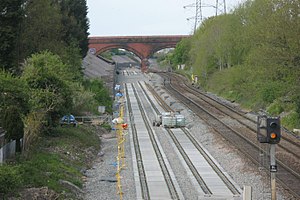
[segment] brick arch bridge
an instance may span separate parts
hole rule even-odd
[[[105,51],[116,48],[120,48],[125,49],[134,53],[141,59],[142,63],[142,71],[146,71],[148,64],[148,60],[151,55],[160,50],[167,48],[174,48],[181,39],[189,37],[188,35],[172,35],[168,36],[113,36],[93,37],[89,37],[89,51],[97,55]]]

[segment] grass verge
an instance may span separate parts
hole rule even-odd
[[[78,127],[58,127],[53,130],[52,136],[42,136],[30,152],[25,155],[21,155],[13,162],[0,166],[0,195],[1,199],[5,199],[10,196],[19,197],[20,199],[23,190],[27,188],[47,188],[55,192],[59,199],[71,198],[74,197],[70,189],[61,184],[61,180],[69,182],[80,188],[83,186],[83,173],[86,169],[90,168],[93,160],[99,151],[100,149],[100,140],[97,134],[96,128],[91,126],[80,126]]]

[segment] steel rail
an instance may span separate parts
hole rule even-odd
[[[132,131],[134,146],[137,163],[138,170],[140,183],[141,187],[142,198],[146,200],[150,200],[149,188],[148,187],[146,175],[143,162],[142,155],[140,150],[139,141],[138,139],[136,127],[134,123],[134,119],[132,118],[133,114],[130,99],[129,97],[127,85],[125,85],[126,96],[128,109],[130,119],[130,123]]]
[[[146,116],[146,114],[142,106],[141,101],[139,97],[135,88],[132,83],[131,83],[135,96],[135,97],[137,100],[138,105],[147,129],[153,147],[156,155],[163,174],[170,193],[172,199],[179,199],[179,196],[177,192],[170,174],[163,157],[158,145],[151,127],[148,120]]]
[[[178,149],[183,158],[194,176],[197,181],[199,185],[202,189],[205,194],[207,195],[211,195],[213,194],[201,176],[196,168],[193,164],[189,157],[184,150],[180,143],[177,139],[173,132],[168,128],[166,128],[167,131],[171,137],[174,143]]]
[[[250,118],[244,115],[245,113],[231,107],[221,102],[216,101],[215,99],[196,88],[189,85],[187,81],[181,81],[186,88],[187,90],[192,91],[192,95],[193,94],[209,104],[210,104],[222,112],[223,112],[239,122],[240,123],[245,126],[252,131],[256,133],[257,129],[256,125],[257,121]],[[281,138],[290,144],[295,146],[295,148],[300,148],[300,141],[299,139],[300,137],[293,134],[285,128],[283,126],[282,129],[286,135],[287,135],[294,138],[297,142],[296,142],[289,138],[283,135],[282,136]],[[280,143],[279,142],[278,146],[294,156],[298,159],[300,159],[300,155],[294,152],[290,149],[286,147],[287,146]],[[160,73],[161,76],[177,76],[176,80],[178,80],[178,78],[182,80],[185,79],[177,74],[164,73],[164,74]],[[239,117],[233,117],[232,114],[229,114],[225,111],[219,108],[219,106],[223,106],[223,107],[239,116]],[[248,121],[254,123],[251,125],[249,125],[238,118],[240,117]],[[210,102],[205,99],[209,99],[211,102]],[[210,103],[214,102],[214,104]],[[200,96],[197,95],[202,95]],[[215,105],[220,105],[218,106]]]
[[[205,109],[190,99],[183,95],[172,86],[169,80],[165,82],[165,86],[168,91],[172,94],[176,94],[178,99],[183,98],[182,103],[184,104],[192,110],[202,110],[196,113],[196,114],[208,124],[217,132],[229,141],[238,148],[242,152],[246,155],[255,163],[259,166],[259,160],[258,156],[260,151],[265,151],[259,147],[247,138],[243,136],[239,133],[231,128],[223,122],[209,112]],[[300,184],[299,174],[282,163],[282,162],[278,161],[278,168],[281,172],[277,174],[277,180],[297,197],[300,197],[300,192],[298,187]],[[236,141],[240,141],[240,144],[237,144]],[[263,166],[267,169],[269,167]],[[201,115],[197,114],[201,112]],[[222,127],[216,127],[220,125]]]
[[[214,162],[203,149],[196,140],[185,128],[181,128],[181,129],[187,136],[194,145],[201,155],[202,155],[212,168],[218,175],[231,192],[235,195],[239,195],[240,193],[239,191],[226,176]],[[206,194],[211,194],[208,192],[210,192],[209,188],[206,189],[207,186],[200,175],[193,171],[197,171],[190,160],[174,134],[171,130],[172,129],[167,129],[167,130],[176,146],[191,170],[196,179],[200,186]],[[172,108],[165,103],[152,88],[148,85],[147,86],[156,99],[165,110],[172,110]],[[149,96],[145,91],[142,85],[139,83],[141,87],[144,91],[148,99],[152,106],[159,115],[159,112],[157,108],[152,101]]]
[[[197,149],[200,153],[205,159],[209,164],[222,180],[229,189],[234,195],[239,195],[241,194],[234,184],[232,184],[232,183],[228,178],[222,171],[215,163],[211,158],[204,150],[199,144],[192,134],[187,130],[185,128],[181,128],[181,129],[187,136]]]
[[[219,111],[232,118],[233,119],[238,121],[241,122],[238,118],[234,117],[232,117],[232,114],[230,114],[218,108],[218,105],[224,105],[222,104],[221,104],[212,98],[206,95],[202,94],[202,96],[208,97],[210,99],[215,103],[213,104],[211,103],[198,96],[197,97],[206,102],[211,106],[218,110]],[[283,149],[288,153],[292,154],[296,159],[300,159],[300,156],[289,149],[289,147],[285,147],[284,145],[278,144],[279,147]],[[299,173],[292,169],[279,159],[278,158],[278,162],[287,169],[292,172],[295,176],[300,177]],[[246,126],[253,134],[254,135],[256,134],[256,130],[248,126]],[[292,144],[296,145],[296,148],[300,148],[298,143],[293,142]],[[268,156],[269,156],[269,152],[262,151]],[[238,115],[246,119],[248,119],[248,118],[241,115]],[[184,85],[188,85],[184,81],[180,83],[183,83]],[[173,85],[175,84],[172,84],[172,86],[174,90],[179,89],[177,88],[175,89]],[[179,82],[177,78],[176,80],[176,84]],[[237,113],[239,112],[234,112],[234,111],[232,112]],[[179,88],[182,89],[183,91],[183,88]],[[196,104],[198,103],[193,102]],[[243,124],[244,126],[244,123],[240,123]],[[182,86],[182,84],[179,85]],[[237,132],[239,132],[238,130]]]
[[[182,82],[187,90],[202,100],[220,111],[224,113],[233,119],[237,121],[246,127],[251,131],[255,133],[256,133],[257,129],[256,125],[256,121],[250,118],[245,116],[243,112],[243,114],[227,105],[217,101],[211,97],[193,87],[189,85],[184,81],[182,81]],[[285,146],[280,143],[279,142],[278,146],[294,156],[298,159],[300,160],[300,154],[296,153],[286,146]],[[299,142],[298,143],[282,135],[282,139],[300,149]],[[240,119],[241,117],[249,122],[252,122],[251,126]],[[220,106],[225,108],[231,112],[233,113],[228,113],[229,112],[219,107]],[[233,114],[238,115],[238,117],[234,117]]]

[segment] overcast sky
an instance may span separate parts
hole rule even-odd
[[[90,21],[90,28],[89,30],[90,36],[128,36],[151,35],[180,35],[191,34],[193,31],[194,23],[194,19],[186,20],[194,16],[195,16],[195,7],[182,8],[185,6],[195,3],[195,0],[87,0],[88,8],[88,17]],[[227,12],[228,12],[244,0],[226,0]],[[211,7],[202,8],[203,17],[207,17],[215,15],[215,9]],[[202,4],[211,4],[215,5],[216,0],[202,0]],[[219,0],[219,2],[223,2],[223,0]]]

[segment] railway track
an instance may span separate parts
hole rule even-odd
[[[176,130],[176,133],[174,133],[175,130],[168,128],[166,130],[172,139],[175,145],[176,146],[197,182],[206,196],[213,196],[215,192],[210,189],[211,185],[210,186],[205,182],[205,178],[203,178],[199,172],[199,166],[196,166],[193,164],[198,162],[190,158],[191,154],[189,156],[185,149],[192,150],[189,148],[186,146],[194,146],[193,153],[199,153],[198,155],[203,157],[208,164],[213,170],[219,178],[221,182],[223,182],[233,196],[239,196],[241,193],[235,184],[232,183],[232,180],[229,179],[210,156],[206,152],[202,147],[187,129],[183,128]],[[167,105],[152,88],[147,85],[147,87],[162,108],[166,111],[172,111],[172,108]],[[156,113],[156,114],[160,114],[160,112],[156,105],[153,102],[145,90],[143,85],[139,82],[139,84],[146,96],[149,102]],[[185,137],[187,140],[182,141]],[[186,144],[188,140],[189,144]],[[181,144],[185,144],[184,146]]]
[[[171,200],[172,199],[180,199],[180,195],[178,193],[173,181],[166,163],[158,144],[155,137],[152,129],[147,118],[146,114],[143,109],[141,101],[133,84],[130,84],[130,86],[133,90],[134,95],[137,101],[138,106],[141,113],[142,118],[144,122],[153,148],[158,162],[169,192]],[[138,166],[142,195],[143,200],[144,199],[150,199],[151,194],[149,192],[148,184],[146,175],[145,168],[143,165],[143,159],[141,154],[140,147],[138,139],[138,135],[135,129],[135,128],[133,128],[133,132],[134,144]],[[128,90],[127,83],[125,87],[128,104],[129,113],[132,113],[132,110],[129,96],[128,95]],[[134,127],[136,126],[133,123],[134,120],[130,120],[132,124],[130,124]]]
[[[136,158],[138,169],[139,179],[141,187],[142,198],[146,200],[150,199],[149,189],[148,187],[147,180],[143,163],[142,154],[139,146],[139,142],[137,132],[136,127],[134,123],[133,114],[130,99],[128,93],[127,85],[126,87],[125,85],[127,103],[130,120],[130,124],[132,132],[133,137],[134,147]]]
[[[235,146],[256,164],[260,167],[261,153],[262,151],[267,155],[269,154],[260,146],[256,140],[256,133],[254,127],[253,128],[254,120],[251,121],[243,116],[243,113],[240,113],[229,107],[216,103],[215,100],[209,97],[203,97],[204,94],[197,93],[192,89],[187,86],[177,78],[173,80],[166,74],[161,74],[165,79],[165,87],[171,95],[179,100],[195,113],[211,127]],[[296,198],[300,198],[300,192],[299,188],[300,182],[300,173],[295,171],[281,161],[279,159],[278,164],[277,182],[278,181],[293,194]],[[297,142],[292,141],[286,136],[282,139],[286,142],[290,141],[290,145],[294,145],[292,152],[287,148],[285,144],[279,148],[287,151],[287,154],[291,154],[299,163],[299,154],[295,153],[299,147]],[[232,119],[236,120],[236,125],[233,127],[229,126],[227,122]],[[266,162],[265,169],[269,167]]]
[[[185,91],[190,93],[194,95],[200,99],[205,103],[221,112],[222,113],[224,113],[231,118],[235,120],[247,128],[248,128],[247,133],[252,132],[251,134],[255,136],[256,136],[257,130],[257,119],[253,119],[248,117],[244,113],[225,104],[216,101],[216,100],[195,88],[188,85],[187,82],[183,81],[184,82],[181,82],[180,86],[184,88]],[[300,140],[296,137],[284,129],[282,129],[282,134],[281,141],[278,145],[279,149],[283,149],[284,155],[292,155],[294,159],[298,166],[300,166]]]

